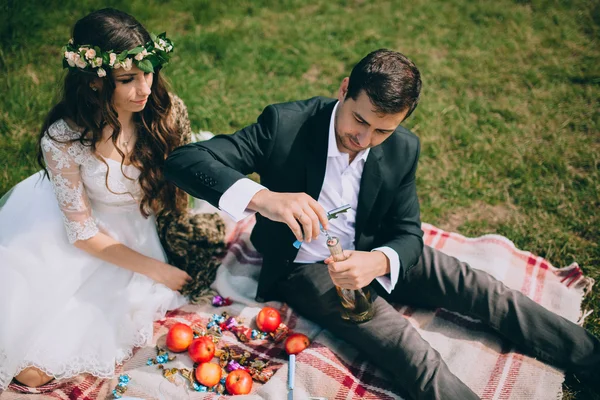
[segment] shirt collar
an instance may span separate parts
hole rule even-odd
[[[327,155],[329,157],[341,157],[348,154],[340,152],[337,145],[335,134],[335,118],[336,112],[339,104],[339,100],[335,105],[331,116],[329,128],[328,152]],[[366,161],[369,153],[370,149],[366,149],[359,152],[355,160],[362,160]]]

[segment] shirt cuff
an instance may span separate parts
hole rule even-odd
[[[255,212],[247,209],[248,204],[256,193],[261,190],[267,188],[247,178],[242,178],[234,183],[232,186],[223,193],[219,200],[219,209],[225,212],[236,222],[237,222],[255,213]]]
[[[400,262],[399,257],[396,251],[389,247],[384,246],[373,249],[372,251],[379,251],[385,254],[388,259],[390,263],[390,273],[388,277],[388,275],[377,277],[376,279],[387,292],[391,293],[395,287],[398,281],[399,275],[400,266]]]

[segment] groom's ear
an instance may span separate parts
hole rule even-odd
[[[338,99],[341,103],[342,102],[344,101],[348,91],[349,77],[345,77],[342,81],[340,87],[338,91]]]

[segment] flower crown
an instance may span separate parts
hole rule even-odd
[[[75,45],[72,38],[69,42],[63,49],[64,58],[63,63],[63,68],[77,69],[88,72],[96,73],[100,77],[106,76],[106,68],[118,69],[122,67],[125,71],[129,71],[134,63],[142,71],[150,73],[154,72],[156,67],[167,64],[173,50],[174,46],[171,40],[166,37],[166,32],[157,36],[151,33],[151,40],[144,45],[138,46],[130,50],[126,50],[120,53],[116,53],[111,50],[107,51],[102,51],[98,46],[82,45]]]

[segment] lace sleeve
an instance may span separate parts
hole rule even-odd
[[[172,105],[171,117],[173,120],[178,131],[181,136],[181,140],[180,145],[184,145],[190,143],[192,140],[192,134],[190,122],[187,109],[182,99],[177,96],[170,93]]]
[[[86,240],[96,235],[99,231],[96,224],[89,201],[82,182],[79,169],[82,155],[79,142],[62,142],[70,138],[63,133],[51,135],[59,141],[53,140],[47,132],[41,140],[41,146],[45,162],[58,203],[63,215],[63,219],[69,242],[73,243],[79,240]]]

